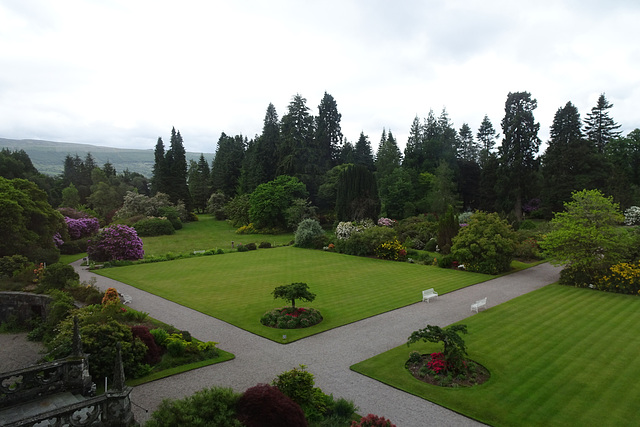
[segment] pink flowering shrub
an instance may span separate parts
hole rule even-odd
[[[380,226],[393,227],[395,224],[397,222],[389,218],[383,217],[382,217],[378,219],[378,225]]]
[[[352,420],[351,427],[397,427],[390,421],[383,417],[378,416],[373,414],[369,414],[365,417],[362,417],[359,422],[353,421]]]
[[[87,251],[90,259],[97,261],[126,260],[138,260],[144,257],[143,243],[133,228],[125,225],[118,224],[108,227],[103,230],[95,237],[89,240]]]
[[[69,233],[72,240],[76,240],[81,238],[90,236],[96,234],[99,230],[99,223],[97,218],[82,218],[76,219],[69,217],[65,217],[65,222],[66,222]]]

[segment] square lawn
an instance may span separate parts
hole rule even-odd
[[[464,336],[469,358],[482,364],[491,371],[491,379],[484,384],[470,388],[446,388],[430,385],[414,379],[403,366],[411,350],[426,353],[442,350],[442,344],[424,343],[398,347],[352,366],[353,370],[491,425],[587,426],[637,424],[640,398],[640,299],[635,296],[620,295],[556,285],[549,285],[459,322],[467,325],[469,334]]]
[[[99,270],[101,274],[194,309],[275,341],[282,342],[282,332],[286,330],[288,342],[421,301],[422,290],[434,287],[438,293],[442,294],[487,280],[493,276],[451,270],[428,266],[345,255],[336,253],[290,247],[283,247],[217,255]],[[316,308],[325,318],[321,323],[310,328],[287,330],[270,328],[260,324],[259,319],[266,312],[274,308],[289,305],[285,300],[274,300],[272,293],[275,287],[303,281],[317,297],[312,303],[297,301],[295,306]]]

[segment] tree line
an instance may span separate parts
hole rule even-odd
[[[403,152],[391,130],[383,129],[375,154],[369,136],[361,132],[355,144],[345,138],[341,129],[341,118],[335,98],[325,92],[314,116],[301,94],[294,95],[281,119],[272,103],[268,105],[260,134],[249,140],[246,136],[221,134],[218,140],[215,157],[210,165],[201,154],[199,161],[186,162],[184,144],[180,131],[172,129],[168,148],[158,137],[152,178],[127,171],[117,172],[109,162],[99,167],[89,152],[85,159],[67,155],[62,176],[50,177],[38,173],[24,151],[0,151],[0,172],[3,177],[29,179],[45,190],[52,206],[87,206],[107,221],[120,206],[126,193],[132,191],[147,195],[166,193],[174,204],[182,200],[189,211],[205,212],[213,194],[223,204],[245,201],[258,187],[284,175],[296,179],[305,185],[307,203],[328,221],[379,215],[400,219],[423,213],[444,214],[450,204],[458,212],[478,210],[502,213],[518,220],[525,216],[551,217],[553,212],[559,211],[575,190],[597,189],[611,196],[625,208],[637,203],[640,183],[640,129],[621,136],[620,126],[610,115],[611,104],[603,93],[584,119],[570,101],[555,113],[546,152],[540,153],[539,124],[533,115],[538,103],[528,92],[509,93],[505,102],[505,113],[498,131],[486,114],[475,133],[467,123],[456,129],[445,108],[437,117],[431,109],[426,118],[414,117]]]

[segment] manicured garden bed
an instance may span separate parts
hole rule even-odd
[[[446,388],[424,383],[414,378],[404,367],[411,351],[426,353],[440,350],[437,344],[415,344],[410,347],[401,346],[352,366],[353,370],[397,388],[421,397],[490,425],[627,425],[637,418],[637,403],[640,398],[640,366],[637,362],[640,342],[640,298],[556,285],[550,285],[463,320],[470,334],[464,336],[469,356],[489,369],[491,377],[485,384],[468,388]]]
[[[308,328],[285,330],[288,342],[421,301],[421,290],[434,287],[440,295],[487,280],[494,276],[421,265],[395,262],[292,247],[282,247],[245,252],[184,259],[167,262],[137,265],[99,270],[98,273],[123,282],[233,324],[241,328],[278,342],[284,342],[282,330],[271,328],[260,324],[260,318],[266,312],[283,304],[273,299],[272,291],[276,286],[304,281],[317,296],[315,302],[304,304],[322,312],[323,322]]]

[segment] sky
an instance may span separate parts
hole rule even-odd
[[[267,106],[272,102],[281,119],[294,95],[303,96],[314,116],[325,91],[336,99],[344,136],[353,143],[363,131],[376,151],[383,129],[391,130],[403,150],[413,118],[426,118],[431,109],[437,117],[445,109],[456,130],[466,122],[475,133],[486,113],[499,133],[508,92],[529,92],[539,105],[533,114],[541,126],[539,137],[546,142],[555,112],[571,100],[584,120],[602,92],[614,106],[609,112],[625,134],[640,126],[640,3],[636,0],[482,0],[403,0],[243,1],[191,0],[180,1],[150,0],[0,0],[0,138],[37,139],[127,148],[153,149],[159,136],[168,145],[172,126],[181,132],[187,152],[213,153],[221,133],[254,137],[261,133]]]

